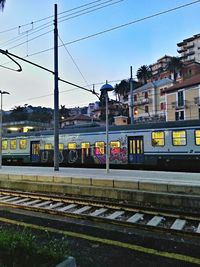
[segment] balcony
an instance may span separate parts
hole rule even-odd
[[[188,44],[186,47],[187,49],[194,48],[194,43],[192,44]]]
[[[181,109],[188,108],[188,102],[189,101],[185,100],[181,103],[178,103],[178,101],[172,102],[171,101],[172,108],[175,108],[177,110]]]
[[[189,52],[185,55],[190,56],[195,54],[195,51],[191,51]]]
[[[150,98],[144,98],[142,99],[138,99],[137,101],[133,101],[133,106],[139,106],[152,103],[152,99]]]
[[[181,47],[183,48],[177,49],[177,51],[178,53],[182,53],[187,51],[187,48],[185,47]]]

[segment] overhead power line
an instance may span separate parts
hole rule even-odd
[[[0,35],[1,34],[15,30],[19,28],[20,27],[25,27],[31,24],[35,24],[48,19],[52,19],[54,16],[55,15],[52,15],[45,17],[31,22],[20,25],[13,27],[10,28],[2,31],[0,31]],[[58,13],[58,16],[63,14],[68,13],[75,10],[80,9],[84,7],[89,6],[98,2],[106,1],[104,0],[95,0],[97,1],[93,1],[89,3],[82,5],[76,7],[62,12]],[[111,0],[113,1],[115,0]]]
[[[93,5],[90,7],[83,9],[77,11],[66,15],[58,19],[58,23],[59,23],[76,18],[98,10],[118,3],[123,1],[125,0],[108,0],[106,1],[104,0],[105,1],[96,5]],[[37,27],[31,31],[29,31],[28,34],[29,37],[37,32],[49,27],[53,26],[53,21],[51,21]],[[21,40],[26,39],[27,36],[25,35],[27,32],[28,31],[25,31],[23,35],[24,36],[17,36],[11,39],[0,44],[0,46],[4,45],[3,46],[14,43]],[[10,50],[19,46],[23,45],[27,43],[27,40],[8,48],[8,50]],[[48,30],[48,32],[41,34],[33,38],[28,40],[28,43],[44,35],[49,32]],[[79,9],[82,7],[84,7],[88,5],[84,5],[79,7],[60,13],[61,14],[68,12],[72,10]],[[30,25],[28,24],[24,24],[26,25],[19,26],[18,29],[24,26]],[[31,25],[32,27],[34,22],[31,23]],[[94,2],[98,2],[100,1],[96,1]],[[91,5],[93,2],[90,4]]]
[[[84,76],[79,67],[75,61],[75,60],[72,56],[68,49],[67,48],[64,44],[60,36],[59,37],[60,40],[64,46],[65,49],[72,61],[76,67],[81,76],[86,84],[86,86],[90,88],[90,86],[89,86],[87,81]]]
[[[88,39],[94,37],[122,28],[129,26],[133,24],[139,23],[139,22],[143,21],[159,16],[175,11],[181,9],[195,4],[200,3],[200,0],[198,0],[182,5],[166,10],[150,15],[133,21],[110,28],[93,34],[85,36],[75,40],[59,45],[59,47],[63,47],[65,45],[69,45]],[[51,47],[31,54],[28,56],[32,56],[36,55],[53,50],[55,48]]]

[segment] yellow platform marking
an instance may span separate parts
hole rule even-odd
[[[84,239],[88,241],[98,242],[103,244],[115,246],[128,249],[135,251],[149,254],[162,257],[169,258],[174,260],[178,260],[183,261],[189,263],[200,265],[200,258],[197,258],[181,254],[167,252],[141,246],[122,242],[113,240],[105,239],[97,237],[79,233],[68,231],[56,229],[49,227],[40,226],[23,222],[18,221],[4,218],[0,218],[0,222],[11,224],[13,224],[33,229],[38,230],[48,231],[53,233],[60,234],[67,236],[79,238]]]

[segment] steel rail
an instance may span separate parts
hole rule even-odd
[[[13,191],[0,191],[0,206],[37,212],[50,214],[72,218],[81,219],[117,225],[125,227],[130,227],[162,232],[160,231],[170,232],[175,234],[190,235],[200,238],[200,217],[192,214],[187,215],[183,213],[176,214],[156,209],[148,210],[150,209],[141,208],[141,209],[133,207],[102,201],[72,198],[56,196],[52,196],[41,194],[17,192]]]

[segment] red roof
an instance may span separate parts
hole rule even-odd
[[[168,88],[164,91],[167,92],[176,91],[176,90],[189,87],[200,84],[200,74],[193,76],[192,77],[185,80],[181,82],[177,83],[171,87]]]

